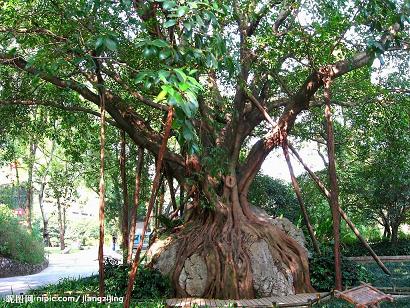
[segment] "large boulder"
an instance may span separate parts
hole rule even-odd
[[[267,242],[263,239],[255,239],[247,244],[247,250],[251,263],[254,291],[258,297],[278,296],[294,294],[293,279],[292,273],[273,257],[272,252]],[[190,296],[195,297],[199,297],[203,296],[206,288],[208,273],[206,262],[205,255],[200,255],[195,253],[185,260],[184,265],[179,277],[178,282],[179,286]],[[179,242],[171,236],[164,239],[158,239],[152,244],[147,252],[147,258],[153,268],[158,269],[164,276],[170,276],[175,266],[177,255]],[[307,252],[305,245],[305,239],[301,230],[297,228],[286,218],[272,218],[262,210],[253,208],[251,209],[263,220],[268,221],[288,235],[296,240],[303,249]]]
[[[302,230],[301,229],[296,227],[289,219],[285,218],[281,218],[277,217],[277,218],[272,219],[272,223],[292,238],[304,249],[308,256],[310,256],[310,253],[306,247],[306,240]]]

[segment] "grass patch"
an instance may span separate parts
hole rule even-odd
[[[354,308],[354,305],[342,300],[338,299],[332,299],[332,300],[319,304],[313,307],[328,308]],[[394,302],[390,303],[391,302],[384,302],[380,304],[381,308],[405,308],[410,307],[410,298],[402,298],[400,299],[395,299]]]
[[[367,270],[370,275],[368,278],[371,284],[376,287],[410,287],[410,262],[386,262],[385,264],[387,268],[391,271],[392,275],[390,276],[384,273],[376,263],[373,262],[371,263],[362,264]],[[381,305],[382,308],[401,308],[410,307],[410,296],[406,297],[396,298],[393,303],[383,302]],[[355,306],[342,300],[336,299],[332,299],[332,300],[317,306],[323,308],[348,308]]]
[[[85,307],[89,308],[94,307],[104,307],[117,308],[123,307],[123,303],[111,303],[107,304],[91,303],[84,303],[80,302],[76,303],[72,302],[50,302],[46,303],[37,301],[32,303],[17,304],[15,303],[8,303],[4,300],[0,300],[0,308],[22,307],[29,308],[49,308],[60,307],[64,308],[68,307],[72,307],[76,308]],[[152,301],[147,300],[145,301],[131,301],[131,307],[136,308],[166,308],[165,301],[160,300],[156,300]]]
[[[385,264],[387,268],[391,271],[392,275],[390,276],[384,273],[376,263],[372,262],[363,265],[371,274],[370,282],[377,287],[410,287],[410,262],[386,262]]]

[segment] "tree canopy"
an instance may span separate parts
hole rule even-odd
[[[288,136],[321,139],[326,126],[320,107],[327,105],[326,119],[330,120],[330,103],[343,114],[351,112],[348,120],[352,129],[359,125],[359,133],[350,137],[360,145],[360,131],[374,124],[379,113],[372,113],[375,103],[396,105],[408,100],[408,76],[396,75],[409,70],[409,26],[410,2],[406,0],[334,1],[265,0],[261,1],[155,0],[140,1],[58,0],[13,0],[0,3],[0,113],[14,117],[19,124],[35,119],[37,105],[63,110],[67,131],[74,131],[65,138],[77,146],[70,147],[80,157],[92,147],[91,141],[80,136],[95,129],[97,122],[94,118],[107,112],[107,124],[126,133],[135,144],[151,153],[157,159],[153,193],[157,191],[160,171],[177,180],[186,193],[183,199],[191,213],[171,240],[178,253],[170,274],[177,294],[181,296],[196,294],[207,297],[235,298],[269,294],[252,279],[255,274],[251,245],[258,245],[260,252],[271,256],[266,267],[272,269],[279,263],[278,276],[266,271],[260,275],[271,275],[270,279],[281,279],[280,289],[268,292],[303,292],[311,290],[307,257],[298,244],[252,210],[247,197],[250,186],[269,153],[278,146],[286,144]],[[186,261],[196,258],[207,265],[208,277],[203,289],[192,292],[189,287],[180,283]],[[336,153],[347,153],[338,148],[338,141],[350,136],[348,130],[342,130],[336,113],[335,129],[343,134],[336,134]],[[389,161],[382,148],[372,148],[372,156]],[[361,108],[373,108],[359,119],[354,113]],[[376,60],[385,71],[385,75],[375,72],[373,65]],[[408,116],[405,110],[394,109],[401,115],[391,122]],[[385,146],[398,146],[389,134],[383,136],[392,141]],[[78,121],[80,114],[85,113],[88,121]],[[336,186],[330,192],[337,203]],[[334,170],[333,152],[328,161]],[[333,125],[327,120],[328,136]],[[332,185],[337,182],[329,173]],[[378,171],[378,164],[369,164]]]

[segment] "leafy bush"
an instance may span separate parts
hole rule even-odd
[[[159,271],[141,266],[138,271],[138,276],[135,282],[132,294],[132,298],[136,300],[161,298],[169,296],[173,293],[172,292],[169,280],[161,275]],[[105,264],[105,281],[107,292],[112,295],[119,296],[123,296],[127,287],[128,279],[128,273],[131,268],[127,265],[119,265],[113,259],[107,258]]]
[[[410,255],[410,239],[403,238],[405,239],[399,239],[396,244],[392,245],[389,241],[385,240],[373,243],[370,244],[370,245],[377,255],[382,256],[408,255]],[[356,242],[348,244],[343,244],[343,254],[347,256],[359,256],[370,255],[368,251],[361,243],[356,241]]]
[[[309,262],[312,286],[319,291],[328,291],[334,288],[335,279],[334,264],[334,255],[332,250],[330,247],[326,247],[322,252],[321,256],[317,255],[313,255]],[[361,281],[367,281],[371,278],[371,274],[367,271],[365,267],[347,259],[342,257],[342,266],[343,286],[352,286],[359,285]]]
[[[159,271],[147,268],[141,266],[138,271],[138,275],[134,285],[132,296],[133,301],[141,301],[154,300],[154,302],[159,303],[161,299],[171,296],[172,292],[169,280],[163,277]],[[75,280],[71,279],[61,279],[58,284],[51,285],[31,291],[32,294],[63,294],[68,292],[92,294],[98,294],[98,276],[94,276]],[[105,286],[107,295],[116,296],[120,297],[125,296],[125,292],[127,288],[128,278],[128,274],[130,267],[126,265],[119,265],[116,259],[107,258],[104,265],[105,273]]]
[[[19,188],[11,184],[4,184],[0,185],[0,203],[5,204],[6,204],[13,209],[20,207],[26,202],[27,191],[26,187],[26,183],[20,183],[20,184]]]
[[[91,219],[86,219],[82,220],[76,221],[70,223],[68,229],[66,233],[66,238],[67,242],[74,242],[79,241],[82,246],[90,246],[98,242],[99,236],[99,228],[98,221]]]
[[[34,264],[42,263],[44,259],[44,247],[41,241],[37,240],[35,232],[30,233],[19,223],[19,219],[15,216],[12,210],[5,205],[0,204],[0,255],[6,257],[23,262]]]

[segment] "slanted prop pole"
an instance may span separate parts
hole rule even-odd
[[[282,145],[284,156],[286,160],[288,167],[291,179],[291,181],[301,209],[305,223],[312,241],[314,249],[317,254],[321,255],[321,253],[318,242],[316,238],[309,218],[308,213],[303,200],[300,187],[297,181],[291,162],[289,155],[287,138],[285,138]]]
[[[348,217],[346,213],[339,207],[338,210],[341,216],[345,221],[365,248],[367,249],[375,261],[379,266],[386,274],[391,275],[391,273],[386,267],[370,246],[367,242],[361,235],[359,231]],[[330,198],[330,192],[326,188],[322,182],[317,176],[304,162],[294,147],[290,144],[288,144],[289,149],[291,150],[293,154],[299,161],[315,183],[324,196],[328,199]]]
[[[161,174],[162,163],[165,151],[167,146],[167,142],[170,135],[171,128],[173,116],[173,109],[170,105],[168,112],[163,139],[159,150],[155,174],[153,182],[151,194],[147,211],[142,231],[140,242],[137,248],[135,256],[130,273],[124,304],[124,308],[129,308],[130,306],[131,295],[133,288],[136,276],[138,269],[140,258],[140,254],[143,246],[145,235],[149,222],[159,186],[160,182]]]

